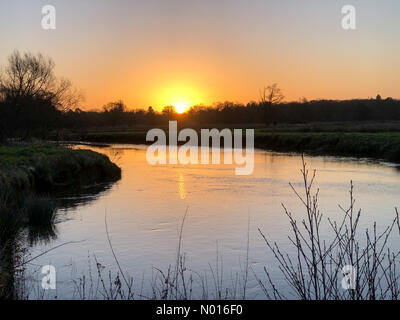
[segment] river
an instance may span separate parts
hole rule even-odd
[[[248,176],[236,176],[233,165],[166,165],[150,166],[146,160],[146,147],[139,145],[113,145],[106,148],[80,146],[106,154],[122,168],[122,179],[97,195],[86,195],[73,199],[76,205],[58,209],[56,229],[57,238],[49,242],[39,242],[28,250],[32,257],[61,244],[72,241],[34,260],[27,271],[35,281],[31,285],[31,299],[40,296],[41,266],[49,264],[54,266],[57,272],[57,289],[46,291],[43,297],[51,299],[80,299],[79,279],[84,275],[89,287],[89,277],[96,278],[97,270],[95,259],[101,264],[100,271],[108,279],[108,270],[114,275],[119,271],[108,241],[105,222],[106,216],[110,240],[122,270],[134,279],[134,292],[144,298],[152,296],[152,290],[159,269],[164,271],[175,262],[179,238],[179,229],[187,209],[187,214],[183,230],[181,252],[185,254],[187,269],[209,280],[209,298],[213,298],[216,270],[223,286],[231,288],[235,282],[241,281],[246,261],[250,267],[246,297],[252,299],[265,298],[254,274],[265,281],[264,265],[268,269],[276,282],[286,293],[291,294],[279,271],[276,263],[260,234],[259,227],[269,239],[280,244],[285,252],[291,254],[295,252],[288,240],[290,227],[282,206],[282,202],[297,218],[304,217],[305,213],[301,203],[289,186],[289,181],[301,191],[301,156],[256,150],[254,173]],[[375,161],[326,157],[307,157],[306,161],[309,168],[316,170],[315,187],[319,188],[320,210],[325,216],[337,221],[344,215],[337,205],[348,206],[350,180],[354,182],[355,206],[363,209],[359,229],[363,231],[377,221],[380,228],[386,227],[395,216],[394,208],[400,205],[400,171],[393,165]],[[193,297],[201,298],[196,279],[194,281]],[[328,239],[332,233],[329,224],[324,224],[323,231]],[[396,241],[389,245],[394,249],[400,247]]]

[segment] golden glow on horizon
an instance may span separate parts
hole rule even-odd
[[[188,110],[189,110],[190,107],[188,106],[189,105],[183,102],[179,102],[181,103],[178,103],[174,105],[175,109],[178,114],[181,114]]]
[[[104,5],[89,5],[85,2],[63,3],[63,21],[77,20],[66,28],[57,28],[57,36],[53,37],[37,27],[37,1],[22,0],[16,1],[1,1],[0,20],[10,31],[3,34],[0,50],[0,69],[7,64],[7,57],[16,49],[42,54],[55,60],[56,76],[68,78],[86,98],[79,107],[84,110],[99,109],[109,102],[123,100],[129,109],[146,109],[150,106],[157,111],[184,101],[189,106],[203,105],[211,106],[215,103],[229,101],[246,104],[260,99],[258,90],[277,82],[287,101],[297,101],[303,97],[309,99],[347,99],[375,97],[378,93],[383,97],[399,98],[400,72],[400,46],[397,42],[400,19],[396,16],[400,4],[396,0],[377,9],[376,1],[358,1],[357,9],[363,12],[364,25],[355,32],[344,32],[340,25],[341,20],[340,7],[332,1],[308,1],[314,4],[306,4],[302,1],[252,1],[250,6],[247,1],[185,1],[173,0],[135,1],[101,1]],[[276,30],[268,35],[268,41],[262,41],[266,36],[266,30]]]
[[[204,94],[208,95],[207,90],[201,86],[197,86],[196,84],[185,84],[175,82],[171,83],[162,83],[156,95],[156,101],[152,103],[157,110],[161,111],[163,107],[168,106],[173,106],[177,113],[181,114],[189,110],[193,106],[202,104],[208,101],[204,98]]]

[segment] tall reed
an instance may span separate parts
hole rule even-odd
[[[327,239],[327,234],[322,235],[322,222],[326,222],[319,208],[319,189],[314,190],[313,186],[316,174],[315,170],[310,172],[307,168],[304,158],[302,158],[303,195],[290,183],[291,188],[305,210],[305,217],[300,221],[296,220],[291,212],[282,204],[285,213],[288,218],[291,229],[290,242],[295,252],[293,256],[282,251],[278,244],[268,239],[264,232],[259,229],[261,235],[274,256],[285,279],[297,298],[307,300],[353,300],[400,299],[399,275],[397,271],[397,262],[400,252],[392,250],[389,245],[389,237],[396,236],[393,232],[395,228],[400,232],[399,214],[395,208],[395,216],[390,224],[382,232],[378,232],[376,222],[371,229],[367,229],[364,234],[364,241],[360,240],[362,234],[359,229],[361,210],[356,210],[353,192],[353,182],[350,183],[350,203],[348,208],[339,207],[343,215],[342,219],[338,222],[327,219],[332,231],[331,237]],[[274,283],[268,270],[264,268],[266,275],[266,281],[257,280],[268,298],[281,299],[286,298]]]

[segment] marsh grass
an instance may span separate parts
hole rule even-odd
[[[89,184],[100,182],[117,181],[121,176],[121,171],[119,167],[110,161],[107,156],[88,150],[76,150],[38,141],[15,142],[0,145],[0,280],[0,298],[7,299],[18,298],[26,295],[18,293],[22,290],[15,289],[15,282],[20,286],[24,281],[19,282],[15,280],[16,273],[19,279],[23,278],[27,248],[39,242],[49,242],[57,237],[56,220],[57,205],[52,196],[56,190],[78,189]]]
[[[6,192],[9,198],[14,197],[18,202],[21,196],[31,192],[41,193],[69,189],[98,182],[112,182],[121,178],[121,170],[118,166],[111,162],[107,156],[93,151],[88,150],[72,149],[52,144],[39,143],[22,143],[10,145],[0,145],[0,196]]]
[[[365,230],[363,238],[359,227],[359,223],[362,209],[356,210],[353,192],[353,186],[351,182],[349,194],[350,202],[348,208],[338,207],[342,213],[342,220],[337,222],[327,219],[332,231],[331,237],[327,239],[327,235],[322,234],[323,215],[319,208],[319,189],[314,190],[315,170],[310,172],[307,168],[304,158],[302,158],[303,195],[290,183],[291,188],[305,210],[305,217],[299,221],[295,219],[293,214],[282,204],[285,213],[288,219],[291,229],[289,240],[296,254],[292,255],[284,253],[278,244],[268,239],[264,232],[258,230],[273,254],[286,281],[298,299],[307,300],[385,300],[389,299],[398,300],[400,296],[399,275],[397,271],[397,263],[400,252],[392,250],[389,245],[389,238],[400,235],[399,215],[396,208],[392,223],[379,233],[375,222],[372,228]],[[266,275],[266,282],[257,279],[267,298],[281,299],[285,298],[273,281],[268,269],[264,268]],[[350,276],[351,286],[347,291],[341,286],[345,275]],[[343,267],[350,266],[355,270],[349,275]]]
[[[318,155],[351,156],[351,157],[368,158],[395,162],[400,163],[400,132],[380,132],[376,133],[366,132],[273,132],[262,130],[256,130],[255,135],[255,146],[259,148],[283,152],[297,152]]]
[[[56,209],[54,202],[51,198],[46,198],[31,196],[25,199],[24,205],[27,215],[28,224],[31,226],[47,226],[53,224],[55,219]]]
[[[381,123],[370,122],[354,124],[353,122],[340,122],[338,123],[322,123],[281,125],[255,129],[255,146],[258,148],[282,152],[293,152],[306,153],[314,155],[322,155],[345,156],[377,159],[382,160],[400,163],[400,141],[399,122]],[[146,130],[125,130],[121,131],[95,131],[82,134],[72,133],[67,140],[74,141],[82,141],[100,143],[119,143],[142,144],[150,144],[151,142],[146,141]],[[221,127],[221,128],[238,127],[234,125]]]
[[[22,201],[16,203],[13,197],[9,198],[3,192],[3,196],[0,200],[0,241],[1,245],[0,250],[0,299],[18,299],[24,296],[25,290],[21,290],[21,285],[25,281],[19,281],[21,274],[24,274],[25,264],[29,246],[40,241],[49,241],[56,237],[55,216],[56,212],[56,208],[51,200],[31,194]]]
[[[24,207],[27,226],[28,236],[28,241],[31,246],[39,242],[49,243],[52,240],[56,239],[57,235],[56,220],[57,207],[54,200],[49,196],[44,197],[40,197],[29,195],[24,201]]]

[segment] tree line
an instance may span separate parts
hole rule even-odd
[[[193,106],[186,113],[178,114],[173,106],[166,106],[160,112],[151,107],[133,110],[127,107],[122,100],[109,103],[99,110],[87,111],[77,107],[82,100],[82,96],[67,79],[56,77],[54,70],[55,66],[54,62],[40,54],[22,53],[15,51],[8,59],[8,63],[2,70],[0,74],[0,139],[5,139],[11,137],[18,137],[22,138],[34,136],[44,137],[49,133],[55,130],[66,129],[83,129],[113,127],[127,127],[132,128],[144,126],[156,126],[164,125],[171,120],[177,120],[184,125],[196,127],[201,126],[205,127],[218,124],[224,125],[261,124],[266,125],[315,122],[382,120],[400,120],[400,101],[392,98],[382,99],[378,94],[377,98],[336,101],[338,100],[319,100],[309,101],[305,99],[295,102],[283,102],[284,96],[276,83],[260,90],[260,96],[258,101],[253,101],[246,104],[230,102],[218,103],[212,106]]]

